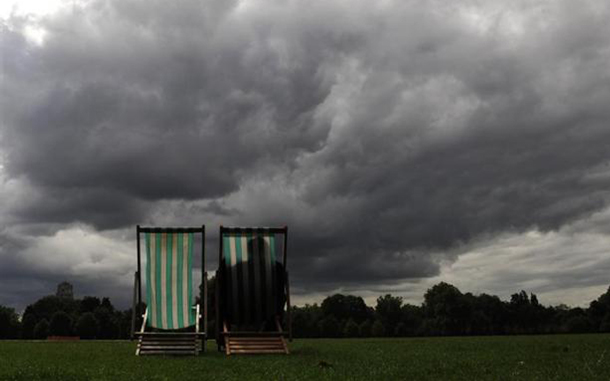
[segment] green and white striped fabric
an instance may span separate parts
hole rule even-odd
[[[255,323],[264,321],[276,314],[277,295],[276,252],[276,236],[262,229],[247,229],[249,230],[223,233],[223,259],[226,271],[225,283],[227,300],[226,309],[230,316],[233,323]]]
[[[146,271],[148,316],[147,321],[148,326],[161,329],[179,329],[194,325],[196,312],[191,308],[193,299],[192,284],[193,238],[193,233],[162,233],[145,233],[147,267]]]

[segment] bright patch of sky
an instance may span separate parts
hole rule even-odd
[[[74,0],[46,0],[42,1],[38,0],[10,0],[0,2],[0,21],[8,20],[13,17],[25,19],[25,23],[21,25],[22,32],[29,41],[39,46],[44,43],[47,32],[41,22],[44,17],[51,15],[66,7],[73,7],[78,3]],[[11,23],[7,23],[9,28],[13,29],[16,25],[11,25]]]
[[[59,10],[61,8],[67,6],[72,6],[75,2],[64,0],[9,0],[0,2],[0,18],[5,19],[9,18],[11,15],[18,16],[44,16],[52,14]]]

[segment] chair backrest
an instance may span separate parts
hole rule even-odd
[[[154,328],[169,330],[181,329],[195,324],[196,312],[192,307],[193,301],[192,275],[194,246],[194,234],[200,232],[204,241],[204,233],[203,228],[171,228],[165,229],[157,228],[143,228],[146,251],[146,299],[148,310],[147,325]]]
[[[224,309],[230,322],[236,324],[247,324],[263,322],[274,316],[282,313],[285,299],[284,290],[285,246],[286,228],[221,228],[221,243],[220,264],[224,274],[223,279]]]

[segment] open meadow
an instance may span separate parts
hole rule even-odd
[[[610,380],[610,334],[593,334],[588,335],[576,335],[461,337],[387,339],[299,339],[291,343],[291,355],[226,356],[216,351],[215,341],[209,341],[206,353],[198,357],[138,357],[134,356],[135,342],[117,341],[46,342],[42,341],[0,341],[0,379],[5,380],[190,380],[200,379],[223,380],[245,379],[258,380],[315,380],[319,379],[380,380],[474,380]]]

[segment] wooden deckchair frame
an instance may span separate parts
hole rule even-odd
[[[131,338],[146,336],[191,336],[195,335],[197,338],[202,340],[202,350],[205,351],[207,336],[207,273],[205,270],[205,226],[197,227],[143,227],[137,225],[136,233],[137,251],[137,270],[134,276],[134,287],[132,313],[132,329]],[[148,305],[143,315],[141,310],[142,302],[141,279],[141,233],[201,233],[201,272],[203,287],[203,302],[203,315],[200,315],[200,303],[190,307],[196,309],[195,326],[195,332],[145,332],[148,309]],[[136,316],[142,316],[143,320],[140,331],[135,332],[135,328]],[[200,319],[203,318],[203,331],[200,333]]]
[[[245,338],[250,337],[270,338],[275,337],[281,338],[286,353],[289,353],[284,338],[287,336],[290,342],[292,342],[292,329],[291,310],[289,286],[289,279],[287,267],[287,252],[288,228],[285,226],[281,228],[263,228],[225,227],[221,225],[219,239],[220,237],[218,264],[219,262],[219,270],[216,271],[215,301],[216,319],[216,338],[218,351],[222,351],[224,347],[227,356],[231,354],[230,350],[226,344],[226,340],[231,337]],[[251,233],[262,230],[266,233],[283,235],[283,264],[285,275],[285,289],[283,290],[286,294],[286,321],[288,330],[287,332],[283,329],[279,320],[279,316],[275,315],[275,320],[277,331],[231,331],[229,326],[224,318],[220,316],[220,305],[219,301],[220,297],[220,288],[223,283],[220,278],[220,266],[222,262],[223,252],[223,234],[228,233],[235,234]]]

